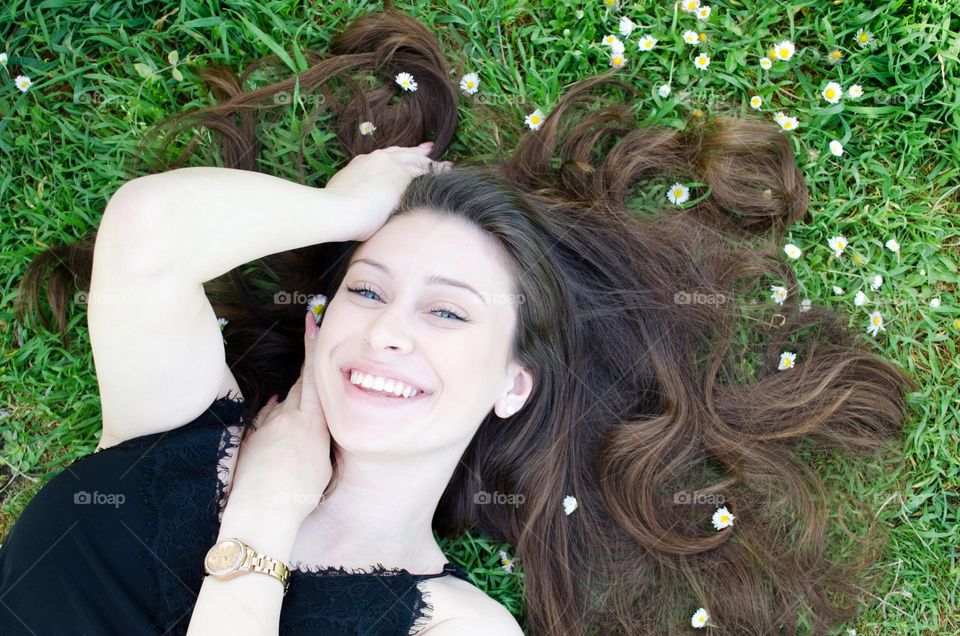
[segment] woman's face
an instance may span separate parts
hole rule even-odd
[[[342,283],[325,310],[317,342],[317,388],[332,437],[342,449],[405,455],[451,446],[465,446],[491,408],[498,404],[498,414],[509,414],[503,407],[522,404],[532,388],[531,375],[508,359],[517,318],[512,292],[513,281],[496,240],[462,220],[419,211],[394,217],[355,251]],[[350,383],[351,370],[360,367],[373,371],[372,375],[403,380],[425,391],[421,397],[374,397]],[[430,282],[432,276],[463,283]]]

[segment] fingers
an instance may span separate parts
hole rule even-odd
[[[253,423],[253,428],[254,430],[260,427],[268,419],[270,414],[276,407],[278,402],[275,394],[260,410],[255,417]]]
[[[306,315],[304,340],[305,344],[305,354],[304,363],[299,382],[300,386],[299,404],[302,411],[311,412],[319,408],[319,397],[316,386],[315,377],[315,362],[316,338],[319,332],[319,328],[312,312],[308,311]]]

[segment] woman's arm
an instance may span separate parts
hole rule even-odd
[[[124,184],[117,192],[114,209],[137,207],[137,230],[150,245],[149,252],[162,262],[157,265],[165,272],[184,275],[187,280],[205,282],[243,264],[270,254],[320,243],[353,240],[357,200],[345,193],[302,185],[277,177],[244,170],[215,167],[188,167],[136,178]]]
[[[206,636],[210,634],[223,633],[239,636],[276,636],[279,632],[279,619],[283,597],[283,584],[268,574],[246,572],[225,580],[205,576],[189,625],[187,636]],[[301,514],[290,514],[290,509],[266,510],[249,505],[231,495],[224,513],[217,541],[232,537],[236,537],[262,553],[288,563],[302,519]]]

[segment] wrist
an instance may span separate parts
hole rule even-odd
[[[279,509],[275,506],[260,506],[248,505],[241,500],[234,501],[231,497],[225,509],[217,538],[218,542],[227,538],[238,538],[260,552],[288,563],[303,517],[300,513],[288,507]]]

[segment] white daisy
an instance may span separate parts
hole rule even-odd
[[[531,130],[537,130],[541,126],[543,122],[544,116],[540,109],[538,108],[530,114],[525,117],[525,122]]]
[[[765,70],[769,70],[772,66],[772,61],[768,57],[764,57],[759,60],[759,64],[761,68]]]
[[[843,235],[838,235],[827,239],[828,245],[834,250],[837,257],[841,256],[848,243],[847,239]]]
[[[784,302],[788,295],[788,292],[786,288],[781,286],[771,286],[770,289],[773,292],[770,298],[778,304],[783,305]]]
[[[312,297],[308,304],[308,309],[313,315],[318,325],[322,318],[327,302],[327,297],[322,294],[317,294],[312,296]]]
[[[645,51],[650,50],[655,46],[659,39],[651,36],[647,35],[642,37],[638,41],[638,48]]]
[[[696,13],[698,18],[703,20],[708,19],[711,13],[711,6],[706,5],[697,9]]]
[[[869,45],[873,40],[872,34],[862,28],[861,28],[856,32],[855,37],[857,42],[861,47],[865,47]]]
[[[508,574],[512,572],[514,565],[513,560],[509,558],[505,551],[502,550],[498,553],[500,554],[501,564],[502,569]]]
[[[861,97],[863,93],[862,87],[857,84],[852,84],[848,89],[848,96],[855,99]]]
[[[795,48],[793,44],[790,40],[784,40],[774,45],[774,50],[777,58],[783,60],[789,60],[793,55],[795,51]]]
[[[800,308],[800,313],[804,312],[809,311],[812,305],[812,300],[806,298],[801,301]]]
[[[624,16],[620,18],[619,26],[619,30],[620,34],[624,37],[628,37],[636,26],[628,17]]]
[[[758,95],[753,95],[750,100],[750,106],[755,109],[760,109],[763,102],[762,98]]]
[[[694,59],[694,64],[698,69],[702,70],[706,70],[709,65],[711,60],[709,56],[705,54],[700,54]]]
[[[0,65],[2,65],[6,66],[8,59],[7,53],[4,52],[0,52]]]
[[[839,102],[843,92],[842,86],[838,82],[830,81],[823,90],[822,93],[823,98],[830,103],[835,104]]]
[[[464,75],[460,81],[460,88],[468,94],[472,95],[478,92],[479,76],[475,71]]]
[[[691,619],[691,625],[695,628],[701,628],[705,625],[709,618],[709,614],[707,612],[704,608],[699,608],[693,615]]]
[[[626,60],[620,53],[613,53],[610,58],[610,66],[614,68],[620,68],[625,64]]]
[[[795,117],[786,117],[779,121],[782,129],[787,130],[795,130],[799,125],[798,119]]]
[[[882,315],[879,311],[874,311],[869,316],[869,325],[866,331],[875,337],[879,331],[885,331]]]
[[[855,306],[861,306],[865,304],[869,299],[866,295],[862,290],[858,290],[857,294],[855,295],[854,302]]]
[[[360,133],[365,136],[369,135],[376,130],[375,125],[370,121],[365,121],[360,123],[359,128]]]
[[[669,84],[664,84],[659,87],[658,91],[658,95],[662,98],[666,98],[671,93],[671,88]]]
[[[625,49],[623,42],[613,34],[606,35],[601,41],[603,45],[611,47],[612,52],[618,52],[622,53]]]
[[[838,286],[832,286],[832,291],[833,291],[835,295],[840,295],[844,294],[844,289]]]
[[[792,259],[798,259],[802,253],[801,249],[794,244],[790,243],[792,244],[788,244],[783,248],[787,256]]]
[[[839,140],[831,140],[829,144],[829,148],[831,153],[835,156],[841,156],[843,153],[843,147]]]
[[[875,291],[881,287],[883,283],[883,277],[880,275],[875,275],[872,280],[871,285],[870,283],[870,288]]]
[[[778,370],[784,370],[795,367],[796,353],[788,351],[781,352],[780,358],[778,364]]]
[[[677,182],[671,186],[667,196],[671,203],[678,205],[680,205],[689,199],[689,188],[681,183]]]
[[[938,297],[934,297],[936,298],[931,299],[928,305],[932,308],[939,308],[941,305],[941,299]]]
[[[895,253],[898,253],[900,249],[900,244],[893,238],[886,240],[885,246],[891,251]]]
[[[418,86],[417,82],[414,80],[413,76],[405,72],[401,72],[396,75],[395,82],[405,90],[413,92],[417,90]]]
[[[778,123],[780,123],[787,118],[786,114],[782,111],[776,111],[773,117],[774,120]]]
[[[581,20],[584,16],[584,11],[582,10],[577,10],[575,13],[575,18],[576,16],[577,20]]]
[[[700,0],[683,0],[681,4],[683,10],[687,12],[695,12],[700,6]]]
[[[18,89],[22,92],[26,92],[30,87],[32,83],[31,79],[27,76],[22,75],[18,75],[15,79],[15,84]]]
[[[563,501],[563,506],[565,514],[569,515],[576,510],[578,506],[577,498],[571,495],[567,495]]]
[[[689,44],[697,44],[699,41],[699,37],[696,31],[690,30],[689,29],[683,32],[682,36],[685,42]]]

